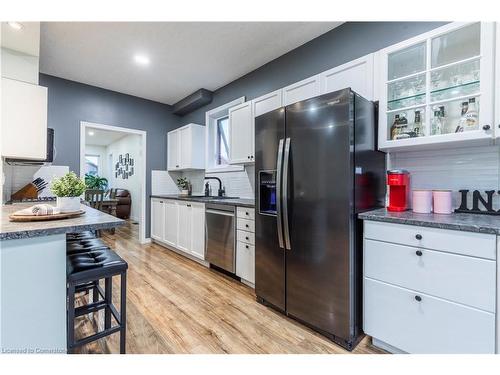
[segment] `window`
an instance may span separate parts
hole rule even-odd
[[[88,174],[86,173],[93,175],[98,175],[99,171],[99,155],[85,155],[85,173]]]
[[[229,118],[230,117],[227,116],[217,119],[217,130],[216,153],[216,165],[220,166],[229,165],[229,149],[228,134]]]
[[[206,112],[206,162],[206,173],[241,171],[245,168],[240,165],[229,165],[230,142],[229,135],[229,109],[244,102],[246,98],[242,97]]]

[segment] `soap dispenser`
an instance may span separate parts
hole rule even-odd
[[[209,182],[206,182],[205,185],[205,195],[206,197],[210,196],[210,187]]]

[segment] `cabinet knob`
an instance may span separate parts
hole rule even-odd
[[[422,300],[423,299],[419,296],[417,295],[414,297],[416,301],[421,302]]]
[[[416,252],[417,257],[418,256],[422,256],[423,255],[422,251],[418,250]]]
[[[250,240],[249,239],[248,235],[246,238],[245,236],[246,240]]]
[[[180,165],[176,165],[176,168],[180,167],[178,166]]]
[[[248,228],[249,228],[249,225],[248,224],[244,225]]]
[[[248,217],[249,213],[249,212],[245,212],[245,213]]]
[[[420,234],[416,234],[415,238],[418,240],[422,240],[422,235]]]
[[[486,130],[490,130],[491,126],[489,125],[483,125],[483,130],[488,131]]]
[[[191,207],[191,205],[189,204],[187,204],[187,207]]]

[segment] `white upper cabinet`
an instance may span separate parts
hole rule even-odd
[[[324,94],[350,87],[354,91],[368,100],[374,100],[373,82],[374,78],[374,55],[370,54],[342,65],[336,67],[320,74],[320,93]]]
[[[320,74],[310,77],[283,88],[283,105],[285,106],[320,95]]]
[[[168,171],[199,169],[205,169],[205,126],[194,124],[189,124],[169,132],[168,135],[168,162],[167,160]]]
[[[252,112],[252,103],[251,101],[245,102],[229,109],[229,154],[230,164],[246,164],[254,162],[254,118]]]
[[[3,157],[36,160],[44,160],[47,156],[47,109],[48,105],[47,96],[47,88],[45,87],[6,78],[2,78],[2,96],[1,103],[2,111],[1,118],[2,122],[1,133],[1,153]]]
[[[389,47],[379,52],[378,80],[380,100],[379,115],[379,148],[383,150],[406,150],[416,148],[426,148],[465,145],[478,145],[492,143],[494,111],[494,23],[452,23],[411,39]]]
[[[168,133],[168,150],[167,148],[168,156],[168,170],[170,171],[180,169],[180,133],[177,129]]]
[[[254,117],[257,117],[265,113],[272,111],[281,107],[282,105],[283,89],[277,90],[259,97],[252,100],[253,112]]]

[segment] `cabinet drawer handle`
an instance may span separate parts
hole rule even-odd
[[[422,300],[422,298],[418,295],[417,295],[414,297],[416,301],[421,302]]]
[[[422,256],[423,255],[422,251],[418,250],[416,252],[417,257],[418,256]]]
[[[187,204],[187,207],[191,207],[191,204]]]
[[[491,126],[490,128],[490,125],[484,125],[483,128],[483,130],[488,131],[486,130],[490,130]]]
[[[250,240],[249,239],[248,235],[246,238],[245,236],[246,240]]]
[[[245,213],[248,217],[249,213],[249,212],[245,212]]]
[[[249,246],[247,245],[244,246],[248,249],[249,249]]]
[[[244,225],[248,228],[249,228],[249,225],[248,224]]]
[[[416,234],[415,238],[418,240],[422,240],[422,235],[420,234]]]

